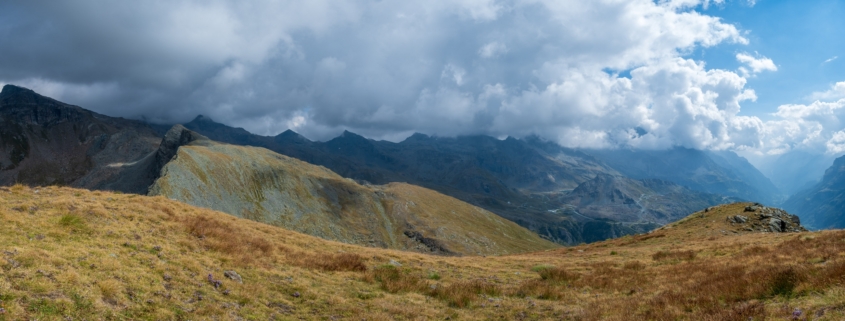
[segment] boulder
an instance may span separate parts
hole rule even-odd
[[[242,278],[236,271],[228,270],[229,271],[224,271],[224,276],[234,281],[242,284],[243,282]]]
[[[729,221],[733,223],[736,223],[740,224],[745,223],[748,221],[748,217],[741,215],[734,215],[736,216],[732,216],[728,217]]]
[[[770,218],[768,222],[769,230],[772,232],[785,232],[787,228],[786,226],[786,222],[780,219],[776,218]]]

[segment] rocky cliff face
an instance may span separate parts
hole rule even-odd
[[[140,160],[157,149],[160,139],[153,129],[141,122],[105,116],[39,95],[31,90],[7,84],[0,93],[0,184],[5,185],[20,183],[32,185],[68,185],[87,188],[109,189],[126,164]]]
[[[161,171],[161,176],[150,189],[150,195],[162,195],[194,205],[215,209],[234,215],[287,228],[328,239],[354,244],[431,253],[465,255],[481,255],[502,254],[551,248],[556,246],[531,232],[492,213],[430,190],[406,184],[395,183],[384,186],[361,185],[340,176],[323,167],[313,165],[260,148],[237,146],[207,142],[200,144],[194,141],[179,148],[177,154]]]
[[[845,156],[836,159],[831,167],[826,170],[821,182],[806,190],[797,193],[784,202],[783,207],[787,210],[800,216],[806,226],[813,229],[845,228],[845,183]]]

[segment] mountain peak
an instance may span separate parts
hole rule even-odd
[[[404,140],[403,142],[425,141],[426,141],[432,138],[430,136],[418,132],[413,134]]]
[[[10,95],[20,93],[35,93],[33,90],[26,88],[10,84],[6,84],[8,85],[5,85],[0,93],[1,96]]]
[[[308,139],[294,131],[290,129],[289,129],[275,136],[275,139],[277,142],[282,141],[298,141],[302,142],[307,141],[311,142]]]
[[[362,140],[367,140],[366,138],[362,136],[355,133],[351,132],[347,130],[342,131],[344,132],[337,138],[349,139]]]
[[[45,98],[34,91],[30,89],[9,84],[8,84],[3,87],[2,92],[0,92],[0,100],[6,100],[15,97],[14,102],[20,102],[24,101],[29,102],[37,101],[41,98]]]
[[[209,117],[200,114],[195,118],[190,122],[214,122],[214,120]]]

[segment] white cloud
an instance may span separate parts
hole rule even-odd
[[[832,100],[836,100],[845,98],[845,81],[841,81],[843,82],[838,82],[831,86],[829,90],[821,92],[816,92],[812,93],[809,97],[810,100],[826,100],[828,101]]]
[[[757,148],[758,153],[765,154],[779,154],[794,150],[803,150],[818,153],[836,154],[841,152],[842,145],[840,132],[845,128],[845,98],[837,101],[816,101],[808,105],[797,104],[783,105],[779,107],[777,112],[772,115],[777,118],[764,123],[760,136],[763,144]]]
[[[771,59],[765,57],[761,57],[757,58],[749,54],[745,53],[740,53],[736,55],[737,61],[747,65],[751,70],[741,67],[739,69],[741,73],[747,76],[759,73],[763,71],[777,71],[777,67]]]
[[[749,43],[735,26],[695,10],[704,6],[721,5],[724,1],[704,0],[651,1],[582,0],[342,1],[152,1],[136,2],[79,2],[42,5],[38,2],[0,3],[0,33],[10,36],[2,41],[20,45],[0,47],[0,80],[17,83],[35,76],[60,88],[106,87],[81,99],[71,90],[52,90],[56,97],[115,116],[144,116],[163,121],[187,121],[199,113],[262,134],[275,134],[291,127],[313,139],[327,139],[346,129],[372,137],[396,137],[415,131],[443,135],[479,134],[519,136],[536,133],[570,146],[597,147],[623,145],[646,148],[662,148],[676,145],[699,148],[761,148],[760,136],[767,128],[759,119],[740,116],[740,103],[757,98],[740,73],[705,68],[704,63],[684,58],[684,53],[725,43]],[[750,73],[777,69],[769,58],[752,56],[745,66]],[[630,70],[630,79],[604,73],[608,70]]]
[[[822,64],[826,64],[836,60],[838,59],[838,56],[835,56],[825,60]]]

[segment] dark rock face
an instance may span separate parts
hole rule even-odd
[[[180,125],[174,125],[171,129],[167,131],[158,148],[141,159],[132,163],[121,166],[120,172],[111,179],[107,185],[100,185],[102,189],[116,190],[128,193],[147,194],[151,185],[160,177],[161,171],[167,163],[171,161],[177,154],[179,147],[192,144],[198,144],[209,143],[208,139],[203,136],[189,130]]]
[[[845,183],[845,156],[835,159],[832,166],[825,171],[822,181],[810,188],[800,192],[789,198],[783,205],[785,209],[800,216],[806,227],[814,229],[845,228]]]
[[[757,232],[771,232],[776,233],[799,232],[808,231],[801,225],[800,220],[797,215],[792,215],[781,209],[757,205],[746,206],[743,212],[748,214],[729,216],[725,219],[738,231]]]
[[[174,125],[165,135],[160,144],[155,156],[155,168],[154,172],[158,173],[172,158],[176,156],[179,147],[190,144],[196,141],[207,141],[207,138],[199,134],[189,130],[181,125]]]
[[[39,95],[31,90],[7,84],[0,93],[0,184],[5,185],[20,183],[31,185],[47,185],[54,184],[97,189],[107,189],[121,172],[124,165],[140,160],[156,149],[160,139],[153,129],[141,122],[105,116]]]

